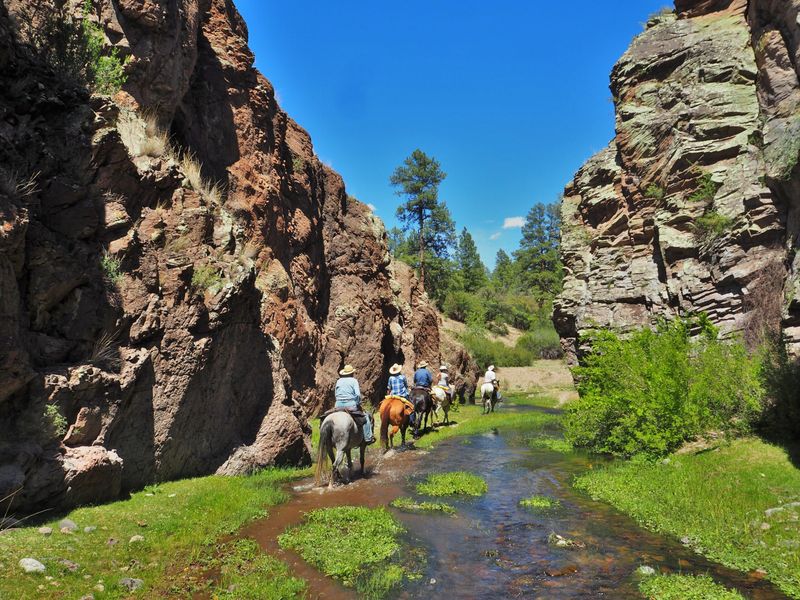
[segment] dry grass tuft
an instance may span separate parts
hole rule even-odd
[[[118,336],[117,332],[110,332],[106,331],[97,339],[93,347],[89,362],[94,365],[103,368],[108,368],[115,370],[119,368],[121,364],[121,360],[119,354]]]
[[[182,170],[190,187],[198,193],[212,206],[221,206],[224,201],[224,189],[220,184],[203,178],[202,171],[202,165],[195,155],[189,152],[184,152],[181,157],[180,162]]]
[[[147,156],[154,158],[171,158],[174,154],[168,133],[159,126],[157,115],[150,113],[139,115],[131,111],[127,111],[120,114],[117,124],[117,129],[122,140],[131,155],[135,157]]]
[[[22,200],[38,192],[37,179],[40,172],[36,172],[28,177],[24,177],[17,171],[0,168],[0,193],[14,200]]]

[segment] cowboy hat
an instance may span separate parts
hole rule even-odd
[[[425,361],[421,361],[418,366],[418,368],[424,368],[428,367],[428,363]]]
[[[493,365],[489,365],[487,370],[489,371],[493,371],[495,370],[495,366]]]
[[[400,374],[402,366],[398,364],[395,364],[390,367],[389,372],[392,375]]]
[[[445,365],[441,365],[439,369],[441,371],[448,371],[448,367]]]
[[[344,368],[339,371],[340,376],[345,376],[352,375],[355,371],[354,367],[352,365],[348,364],[343,367]]]

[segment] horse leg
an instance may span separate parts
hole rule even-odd
[[[346,456],[348,468],[348,474],[346,482],[349,483],[352,477],[352,468],[353,470],[351,451],[349,448],[346,452]]]
[[[393,444],[393,439],[394,435],[398,432],[399,428],[397,425],[393,425],[393,427],[390,436],[390,443],[392,448],[394,447]]]
[[[365,454],[366,446],[367,445],[363,444],[360,447],[360,456],[361,476],[363,477],[365,473]]]
[[[339,471],[341,464],[345,457],[345,453],[337,447],[336,452],[336,456],[333,462],[332,467],[331,478],[329,484],[329,489],[332,489],[334,485],[334,480],[337,473],[341,478],[341,474]]]

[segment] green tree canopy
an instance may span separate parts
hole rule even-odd
[[[437,160],[417,148],[391,175],[389,183],[396,188],[396,194],[405,197],[406,201],[397,208],[398,219],[403,223],[405,231],[416,231],[420,278],[425,286],[425,254],[428,249],[441,258],[447,258],[453,242],[454,225],[445,204],[439,202],[438,195],[439,186],[446,176]]]
[[[466,292],[474,293],[486,285],[487,281],[486,268],[482,262],[475,243],[471,235],[464,227],[459,237],[456,255],[457,264],[463,279],[463,287]]]
[[[560,292],[562,279],[562,267],[559,256],[560,234],[560,204],[549,204],[537,203],[531,209],[526,217],[526,221],[522,229],[522,238],[519,249],[514,253],[522,284],[529,290],[540,295],[551,296]]]

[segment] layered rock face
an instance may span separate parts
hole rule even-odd
[[[244,23],[230,0],[105,0],[93,2],[108,41],[126,58],[127,82],[114,98],[93,97],[62,79],[17,40],[12,28],[17,3],[0,6],[0,415],[0,496],[26,509],[103,500],[153,481],[210,473],[237,474],[271,464],[300,464],[309,460],[307,418],[329,403],[338,371],[345,362],[353,363],[368,401],[382,396],[390,363],[441,360],[438,318],[411,273],[391,264],[382,223],[364,205],[347,195],[341,178],[317,159],[309,136],[278,107],[271,84],[254,68]]]
[[[611,83],[616,109],[616,137],[607,148],[588,161],[566,189],[563,202],[562,256],[566,269],[565,289],[557,301],[554,318],[569,358],[577,360],[586,331],[599,327],[624,331],[678,315],[705,312],[725,333],[742,332],[746,338],[765,328],[782,329],[792,352],[800,352],[800,312],[798,280],[800,257],[796,257],[800,179],[800,89],[797,66],[800,62],[800,0],[677,0],[675,13],[655,15],[612,71]]]

